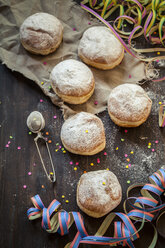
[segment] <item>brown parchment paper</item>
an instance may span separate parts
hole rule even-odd
[[[1,32],[0,45],[0,60],[9,68],[14,71],[17,71],[21,73],[26,77],[34,81],[43,91],[45,95],[49,96],[53,103],[61,108],[65,119],[76,111],[86,111],[95,114],[100,112],[106,109],[108,96],[111,90],[118,85],[125,83],[137,83],[143,79],[146,79],[144,63],[134,58],[126,53],[124,59],[121,64],[114,69],[106,71],[102,71],[97,69],[91,68],[95,77],[96,87],[93,96],[85,103],[81,105],[69,105],[63,102],[50,88],[49,76],[52,69],[56,64],[65,59],[72,58],[79,60],[77,53],[78,45],[84,31],[91,26],[102,25],[97,19],[91,18],[89,14],[82,10],[81,7],[71,0],[4,0],[0,0],[0,28]],[[38,12],[46,12],[55,16],[60,19],[64,27],[63,41],[57,51],[47,56],[33,55],[26,51],[20,43],[19,36],[19,28],[26,17]],[[95,103],[97,101],[97,106]]]

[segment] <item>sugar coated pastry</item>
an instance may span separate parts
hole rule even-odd
[[[54,16],[47,13],[44,13],[40,12],[42,13],[37,13],[28,17],[23,23],[20,28],[20,38],[21,42],[25,49],[32,53],[37,54],[46,55],[55,51],[59,46],[62,40],[63,32],[63,27],[60,21]]]
[[[111,118],[113,122],[119,126],[126,127],[136,127],[140,125],[146,121],[150,113],[152,105],[152,101],[151,100],[141,86],[134,84],[125,84],[118,86],[111,91],[108,101],[108,111]]]
[[[81,104],[85,102],[90,98],[94,91],[95,85],[94,77],[90,69],[83,63],[76,60],[70,59],[63,61],[56,65],[53,69],[51,73],[50,78],[52,84],[52,88],[55,92],[62,100],[71,104]]]
[[[78,113],[66,120],[62,126],[61,131],[61,138],[63,145],[66,149],[72,153],[76,154],[85,155],[93,155],[97,153],[98,153],[104,149],[106,144],[104,127],[102,122],[101,119],[92,114],[84,112],[79,112],[81,113]]]
[[[124,49],[123,47],[119,41],[108,28],[101,26],[95,26],[90,28],[85,31],[79,44],[78,51],[79,56],[82,60],[83,62],[96,68],[106,70],[111,69],[118,65],[122,60],[124,56]]]
[[[122,196],[122,190],[119,182],[117,178],[114,173],[107,170],[97,170],[99,171],[94,171],[83,174],[80,178],[77,188],[77,204],[81,210],[87,214],[88,215],[97,218],[101,217],[108,213],[118,206],[120,204]]]

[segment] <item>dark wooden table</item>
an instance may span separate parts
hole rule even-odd
[[[79,211],[76,202],[76,186],[79,179],[84,171],[88,171],[108,168],[117,175],[123,189],[123,197],[122,202],[114,211],[123,211],[123,202],[126,197],[126,190],[130,184],[135,183],[148,182],[148,177],[165,163],[165,129],[158,127],[158,116],[159,102],[165,100],[165,82],[157,83],[147,82],[142,87],[146,90],[153,101],[153,106],[151,114],[149,118],[144,124],[137,128],[126,129],[118,127],[111,121],[106,110],[98,115],[102,120],[105,126],[107,144],[105,150],[94,156],[80,156],[72,154],[68,152],[64,153],[62,149],[58,145],[62,146],[60,138],[60,131],[63,119],[60,109],[54,106],[51,102],[32,81],[25,78],[21,75],[8,69],[4,65],[0,65],[0,132],[1,136],[0,157],[0,247],[7,248],[37,248],[56,247],[60,248],[73,239],[77,229],[73,225],[69,234],[63,237],[57,234],[47,234],[41,227],[41,220],[37,220],[32,222],[28,221],[26,213],[27,209],[32,206],[30,198],[38,193],[47,207],[54,198],[61,202],[63,207],[67,211]],[[29,133],[26,123],[26,119],[30,112],[36,110],[41,111],[46,121],[46,127],[43,133],[49,132],[48,139],[52,141],[50,144],[50,148],[55,166],[57,180],[54,185],[49,182],[45,175],[40,162],[33,139],[35,135]],[[96,219],[89,217],[80,211],[84,218],[87,230],[91,235],[95,233],[102,222],[104,218]],[[135,247],[146,248],[152,238],[152,230],[147,226],[140,235],[143,237],[135,242]],[[165,247],[165,240],[159,236],[156,248],[161,248]],[[49,165],[47,158],[47,153],[41,143],[42,153],[45,158],[45,162]],[[128,162],[125,157],[127,153],[130,160],[131,167],[127,168]],[[96,247],[88,245],[80,245],[80,247]],[[144,234],[148,241],[144,242]],[[151,148],[148,148],[148,143],[151,143]],[[101,160],[97,164],[97,158]],[[66,198],[61,198],[63,194]],[[133,154],[129,153],[133,150]],[[79,161],[79,165],[75,164]],[[77,166],[77,170],[73,169]]]

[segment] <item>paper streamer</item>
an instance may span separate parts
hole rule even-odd
[[[128,188],[127,194],[128,198],[124,203],[124,209],[125,213],[111,213],[107,216],[94,236],[89,236],[85,228],[83,218],[79,212],[69,212],[69,213],[64,210],[60,209],[60,204],[57,200],[53,200],[47,209],[38,194],[31,198],[34,207],[30,208],[27,213],[29,220],[33,220],[42,217],[42,228],[51,233],[58,233],[61,235],[65,235],[69,233],[69,229],[74,222],[77,228],[77,233],[73,241],[65,246],[65,248],[77,248],[81,242],[82,243],[100,245],[112,245],[119,244],[123,246],[127,245],[129,248],[134,248],[133,241],[139,238],[139,232],[143,227],[145,222],[149,222],[153,226],[154,232],[154,236],[151,243],[149,247],[154,248],[156,244],[157,240],[157,231],[155,227],[151,222],[154,218],[155,214],[165,207],[165,204],[159,204],[160,196],[164,193],[165,189],[165,168],[163,167],[149,177],[150,183],[143,185],[139,184],[133,185]],[[114,237],[105,237],[103,236],[117,215],[119,220],[114,222]],[[129,197],[129,192],[139,186],[142,187],[140,197]],[[126,207],[128,202],[131,207],[131,211],[127,212]],[[138,230],[136,226],[139,221],[141,224]],[[160,222],[161,217],[165,212],[164,212],[158,217]]]
[[[161,44],[165,47],[165,25],[165,16],[162,14],[165,9],[165,1],[159,0],[125,0],[127,1],[119,0],[109,0],[97,1],[84,0],[81,4],[82,8],[93,15],[105,24],[113,33],[123,46],[128,53],[142,61],[147,62],[146,71],[148,70],[153,61],[165,60],[165,56],[157,56],[150,58],[144,58],[144,56],[141,56],[140,53],[157,52],[161,51],[165,52],[165,48],[135,49],[132,45],[132,40],[144,34],[145,39],[152,44]],[[105,20],[114,12],[120,9],[119,15],[114,21],[112,26],[109,22]],[[124,31],[124,26],[123,22],[127,22],[133,26],[132,32]],[[165,76],[161,78],[157,79],[150,78],[154,82],[159,82],[165,80]],[[128,46],[123,39],[124,38],[128,39]],[[153,36],[155,33],[159,35],[159,37]],[[87,2],[90,7],[86,6]],[[101,11],[101,15],[97,14]]]

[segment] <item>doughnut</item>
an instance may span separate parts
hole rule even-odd
[[[120,42],[118,40],[108,28],[100,26],[95,26],[86,30],[83,35],[80,41],[78,48],[78,54],[82,61],[86,63],[87,64],[99,69],[106,70],[111,69],[118,65],[122,60],[124,56],[124,49]]]
[[[63,27],[60,21],[54,16],[47,13],[44,13],[40,12],[42,13],[37,13],[28,17],[22,24],[20,28],[20,40],[24,48],[30,52],[34,54],[38,54],[45,55],[49,54],[55,51],[59,46],[62,40],[63,32]]]
[[[103,124],[100,118],[97,117],[93,114],[92,114],[85,112],[81,112],[79,113],[78,113],[66,120],[62,126],[61,131],[61,140],[63,144],[63,145],[66,149],[67,150],[72,153],[82,155],[93,155],[98,153],[104,149],[106,144],[105,133]]]
[[[124,84],[116,87],[112,90],[109,96],[108,101],[108,112],[110,116],[110,117],[115,124],[122,127],[136,127],[140,125],[146,121],[151,111],[152,103],[151,99],[148,96],[141,86],[134,84]]]
[[[97,218],[104,216],[115,208],[120,204],[122,196],[122,190],[118,180],[114,173],[107,170],[99,170],[97,171],[93,171],[86,173],[85,173],[81,176],[77,186],[77,193],[76,198],[77,204],[81,210],[87,214],[88,215]]]
[[[56,65],[53,69],[50,75],[50,79],[52,86],[52,88],[57,95],[64,101],[71,104],[81,104],[85,102],[90,98],[94,91],[95,85],[94,77],[90,69],[83,63],[72,59],[68,59],[68,60],[63,61]]]

